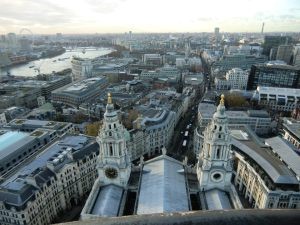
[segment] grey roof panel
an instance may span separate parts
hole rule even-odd
[[[273,151],[277,153],[282,160],[296,173],[299,178],[300,176],[300,158],[293,150],[282,138],[278,137],[275,137],[267,139],[266,138],[265,142],[272,147]]]
[[[247,145],[252,145],[246,141],[239,141],[234,138],[232,138],[232,144],[234,145],[244,153],[248,156],[252,158],[258,165],[262,167],[264,171],[268,174],[273,181],[274,183],[289,184],[297,184],[299,183],[296,178],[288,168],[278,159],[267,151],[270,151],[267,149],[263,149],[259,147],[255,146],[250,147]]]
[[[217,189],[213,189],[205,192],[205,199],[207,204],[208,210],[217,210],[230,209],[232,208],[228,197],[226,193]]]
[[[16,131],[8,131],[0,136],[0,145],[1,143],[0,152],[0,159],[3,159],[14,152],[22,147],[27,144],[31,142],[36,138],[31,136],[30,137],[29,133]]]
[[[29,200],[34,198],[35,196],[34,192],[37,190],[34,186],[31,185],[26,183],[25,181],[21,179],[18,179],[14,182],[16,183],[12,186],[8,185],[9,190],[2,188],[0,190],[0,199],[1,201],[14,206],[21,206],[26,202]]]
[[[112,184],[102,187],[101,188],[95,201],[95,203],[91,211],[91,214],[106,217],[114,217],[118,216],[119,209],[123,194],[123,188]]]
[[[163,155],[153,159],[145,163],[143,170],[142,180],[141,183],[138,203],[137,214],[147,214],[156,213],[171,212],[188,211],[189,209],[188,198],[185,180],[184,173],[182,173],[183,167],[181,163],[167,156]]]
[[[0,185],[0,187],[4,187],[11,182],[10,186],[12,186],[14,182],[18,177],[23,176],[29,175],[37,172],[46,165],[48,160],[52,158],[55,155],[60,153],[58,152],[64,151],[63,147],[71,147],[75,149],[75,150],[84,147],[84,143],[86,143],[88,139],[87,137],[83,136],[66,136],[60,141],[53,144],[48,148],[40,154],[36,156],[36,158],[30,162],[30,163],[23,167],[18,171],[11,177],[9,178]]]

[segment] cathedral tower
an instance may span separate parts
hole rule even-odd
[[[226,191],[230,186],[231,182],[232,170],[232,163],[231,142],[228,127],[227,115],[225,114],[224,97],[222,94],[219,106],[218,106],[216,111],[210,124],[206,128],[204,132],[204,137],[203,148],[199,156],[199,160],[197,166],[197,174],[199,182],[200,189],[206,191],[215,188]]]
[[[119,121],[117,113],[112,102],[112,98],[110,93],[108,93],[108,99],[106,109],[104,116],[104,120],[102,128],[100,129],[97,137],[97,141],[99,145],[100,151],[99,157],[97,165],[98,173],[101,183],[106,184],[115,184],[121,186],[126,187],[131,171],[131,162],[130,157],[127,150],[126,142],[129,138],[129,134],[125,127]]]

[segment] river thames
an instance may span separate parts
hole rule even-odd
[[[64,53],[58,56],[50,58],[45,58],[37,60],[32,61],[25,64],[20,65],[10,68],[7,70],[1,70],[1,75],[7,75],[7,72],[14,76],[25,76],[29,77],[38,75],[38,67],[41,74],[49,74],[53,72],[53,71],[57,72],[66,69],[71,68],[71,62],[72,56],[75,56],[83,58],[93,58],[105,55],[113,51],[109,48],[84,48],[84,52],[82,48],[72,50],[68,50]]]

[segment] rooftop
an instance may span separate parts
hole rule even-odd
[[[104,77],[95,77],[93,78],[92,78],[81,80],[77,82],[74,82],[70,84],[60,88],[52,92],[54,92],[54,93],[58,92],[71,93],[79,93],[84,91],[96,84],[96,83],[101,81],[105,79]]]
[[[31,174],[35,171],[40,169],[47,165],[47,162],[50,161],[54,160],[54,157],[57,156],[62,153],[68,148],[66,147],[72,148],[73,151],[79,150],[89,142],[88,138],[84,136],[65,136],[63,139],[54,143],[48,148],[38,155],[28,164],[22,167],[12,176],[3,182],[0,186],[1,189],[1,187],[5,187],[5,188],[18,186],[17,183],[18,177],[23,177]]]
[[[236,136],[235,134],[231,135],[232,137],[232,144],[238,148],[243,154],[250,158],[267,173],[274,183],[281,184],[297,184],[299,183],[295,176],[289,168],[277,157],[274,154],[268,146],[261,142],[255,134],[251,130],[244,127],[239,127],[243,134],[242,136]]]
[[[285,128],[296,136],[300,139],[300,122],[295,120],[293,120],[289,118],[288,117],[284,123],[283,122],[283,127]]]
[[[258,86],[257,88],[257,92],[261,93],[265,93],[277,95],[282,95],[284,96],[289,95],[300,96],[300,89],[286,88],[272,87]]]
[[[91,214],[106,217],[114,217],[118,216],[120,205],[122,199],[123,193],[123,188],[112,184],[105,186],[101,187],[98,193],[97,197],[93,206],[91,210]]]
[[[212,118],[213,114],[215,113],[217,108],[214,104],[210,103],[200,103],[198,107],[198,112],[202,114],[200,115],[205,118]]]
[[[298,66],[285,65],[271,64],[266,63],[262,64],[259,64],[255,65],[256,67],[263,68],[269,68],[282,69],[286,69],[298,71],[300,70],[300,67]]]
[[[282,161],[286,163],[288,167],[289,167],[294,171],[297,176],[299,181],[300,181],[300,158],[295,152],[293,148],[284,140],[280,137],[276,136],[278,137],[269,138],[265,140],[266,144],[272,147],[272,150],[279,156]]]
[[[16,131],[1,131],[0,138],[0,159],[3,159],[9,155],[14,153],[15,151],[23,146],[28,143],[35,139],[35,138],[29,135],[29,133],[22,132]]]
[[[211,189],[213,190],[206,191],[205,194],[205,199],[207,204],[208,210],[215,210],[230,209],[232,208],[227,194],[223,191],[216,189]]]
[[[168,212],[189,211],[189,206],[186,186],[183,165],[178,161],[165,155],[160,156],[146,162],[143,168],[142,178],[138,200],[137,215],[146,214]]]

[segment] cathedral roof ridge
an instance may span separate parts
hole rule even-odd
[[[172,162],[177,163],[181,165],[183,165],[183,164],[182,162],[171,157],[167,155],[162,155],[164,154],[160,155],[156,157],[151,159],[144,162],[144,164],[149,164],[149,163],[164,159]]]

